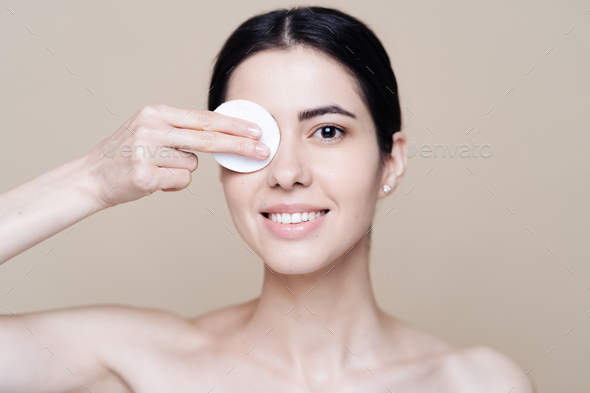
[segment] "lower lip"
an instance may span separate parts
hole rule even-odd
[[[295,224],[286,224],[278,223],[269,218],[264,217],[261,213],[260,215],[266,226],[271,233],[279,237],[286,238],[290,238],[290,239],[303,237],[311,233],[319,227],[325,220],[325,217],[330,213],[329,212],[311,221],[302,222]]]

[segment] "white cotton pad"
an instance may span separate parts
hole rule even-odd
[[[214,111],[230,117],[235,117],[255,123],[262,129],[262,136],[257,140],[267,145],[270,149],[270,155],[265,159],[258,159],[237,155],[225,153],[212,153],[212,155],[219,164],[231,170],[244,173],[257,171],[263,168],[269,164],[278,149],[280,138],[280,134],[278,126],[272,115],[261,106],[251,101],[245,100],[231,100],[224,103],[217,107]]]

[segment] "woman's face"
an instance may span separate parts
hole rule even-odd
[[[387,179],[387,167],[381,166],[375,127],[369,111],[361,99],[353,78],[340,64],[320,53],[303,47],[297,47],[291,51],[262,51],[245,60],[231,72],[226,100],[243,99],[252,101],[264,107],[276,120],[281,134],[280,144],[275,156],[267,166],[257,172],[239,173],[221,167],[220,178],[233,221],[238,231],[248,245],[274,271],[287,274],[305,274],[327,267],[364,237],[371,226],[377,199],[383,195],[382,186]],[[328,213],[314,220],[296,224],[276,223],[262,214],[271,211],[309,213],[329,209]],[[313,109],[336,106],[349,114],[336,113],[314,114]],[[293,212],[284,206],[273,207],[279,204],[304,204],[309,206],[293,206]]]

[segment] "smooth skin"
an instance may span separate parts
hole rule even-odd
[[[377,306],[369,278],[369,234],[377,202],[387,196],[381,188],[386,183],[394,190],[405,172],[407,139],[401,131],[394,134],[394,148],[381,166],[374,124],[353,77],[337,62],[314,50],[297,46],[289,51],[262,51],[248,58],[232,71],[226,99],[246,99],[260,104],[272,114],[281,129],[281,144],[271,163],[260,171],[239,174],[220,166],[220,178],[234,224],[246,242],[266,264],[261,295],[254,300],[188,319],[167,311],[114,305],[82,307],[0,317],[0,392],[201,392],[269,392],[492,392],[535,393],[534,386],[521,367],[509,357],[487,346],[461,348],[386,313]],[[194,155],[170,161],[104,157],[102,150],[109,142],[155,144],[175,142],[201,152],[230,152],[256,158],[254,138],[247,137],[245,123],[208,111],[192,111],[161,105],[149,105],[141,109],[116,132],[83,157],[63,165],[0,195],[0,237],[9,241],[3,242],[0,261],[5,261],[80,220],[103,209],[144,197],[158,190],[180,190],[188,186],[197,162]],[[321,227],[306,237],[288,240],[271,234],[264,225],[263,209],[270,204],[301,202],[330,208]],[[354,114],[357,118],[331,113],[299,121],[302,110],[335,104]],[[324,133],[326,123],[339,129],[336,134]]]

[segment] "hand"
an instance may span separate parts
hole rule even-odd
[[[253,158],[264,159],[269,156],[269,148],[263,143],[255,140],[261,136],[252,132],[260,129],[256,124],[210,111],[191,110],[160,104],[149,104],[144,106],[123,124],[114,134],[100,142],[95,148],[86,155],[91,166],[90,171],[93,184],[96,190],[97,202],[104,208],[139,199],[158,190],[167,191],[177,191],[185,188],[191,183],[191,173],[199,166],[196,154],[186,152],[179,149],[211,153],[215,152],[235,154]],[[257,147],[267,148],[261,156],[257,151]]]

